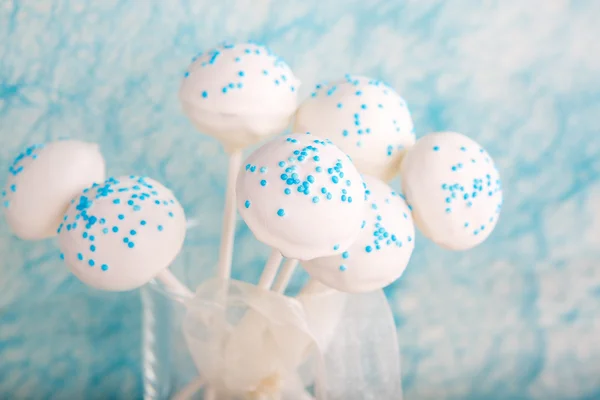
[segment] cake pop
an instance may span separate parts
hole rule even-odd
[[[366,186],[367,211],[360,236],[348,249],[341,254],[305,261],[301,264],[311,276],[326,285],[338,290],[346,292],[364,292],[371,291],[385,287],[400,277],[409,262],[414,246],[414,226],[409,208],[402,195],[397,193],[386,184],[375,177],[363,176]]]
[[[360,172],[377,177],[386,181],[391,179],[397,174],[404,151],[415,143],[415,136],[411,117],[405,101],[389,86],[380,81],[364,77],[357,77],[346,75],[345,79],[328,84],[319,84],[310,97],[302,103],[297,112],[294,130],[298,132],[308,132],[331,140],[343,151],[349,155]]]
[[[22,239],[29,240],[38,240],[55,236],[62,217],[72,198],[83,189],[95,182],[102,182],[105,178],[105,163],[97,145],[76,140],[62,140],[45,144],[32,145],[16,157],[9,169],[9,175],[5,188],[2,192],[2,202],[6,219],[13,233]]]
[[[180,251],[184,241],[186,229],[184,211],[170,190],[152,179],[133,176],[110,178],[102,184],[95,184],[72,201],[58,230],[58,240],[61,254],[70,270],[83,282],[98,289],[114,291],[123,291],[137,288],[164,272]]]
[[[274,138],[249,156],[238,178],[236,187],[238,208],[243,218],[257,239],[277,250],[287,258],[306,260],[341,253],[354,242],[360,231],[365,211],[365,190],[362,178],[348,157],[328,140],[323,140],[311,134],[292,134]]]
[[[496,225],[502,205],[502,190],[499,174],[489,154],[478,144],[464,135],[453,132],[430,133],[420,139],[406,155],[401,168],[402,186],[408,202],[413,208],[413,218],[418,229],[427,237],[442,247],[453,250],[466,250],[484,242]]]
[[[297,92],[300,82],[293,74],[288,65],[268,49],[255,43],[248,42],[237,44],[224,44],[208,52],[195,57],[185,74],[180,88],[179,97],[185,113],[198,130],[219,140],[229,154],[229,160],[226,198],[218,268],[219,278],[228,279],[230,274],[235,224],[235,182],[242,158],[242,149],[268,137],[283,132],[289,125],[297,106]]]

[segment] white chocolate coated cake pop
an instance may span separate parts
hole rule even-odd
[[[409,207],[401,194],[397,193],[382,181],[374,177],[363,176],[366,185],[367,211],[363,228],[360,235],[350,248],[339,255],[314,259],[301,263],[311,277],[332,288],[346,292],[367,292],[382,288],[390,284],[401,276],[407,266],[413,251],[415,230]]]
[[[97,144],[89,143],[76,140],[61,140],[55,142],[30,146],[16,158],[9,168],[9,176],[5,187],[2,191],[2,202],[6,219],[13,233],[22,239],[31,240],[39,240],[55,236],[62,217],[72,199],[82,190],[96,182],[102,182],[105,178],[105,163]]]
[[[249,156],[238,176],[236,191],[238,210],[258,240],[280,251],[285,257],[306,260],[340,253],[352,244],[360,232],[365,211],[365,190],[363,180],[347,155],[330,142],[309,134],[293,134],[274,138]]]
[[[217,138],[229,150],[239,149],[258,142],[269,136],[281,133],[288,127],[297,107],[297,90],[300,83],[286,63],[265,47],[252,43],[225,44],[195,58],[185,75],[180,88],[179,97],[184,111],[199,131]]]
[[[186,229],[186,221],[183,209],[170,190],[150,178],[127,176],[129,177],[111,178],[86,190],[72,202],[59,229],[58,237],[61,254],[70,270],[83,282],[98,289],[117,291],[134,289],[143,285],[169,266],[181,250],[184,241]]]
[[[405,150],[414,144],[415,138],[412,119],[405,101],[390,87],[380,81],[363,77],[354,77],[347,74],[345,79],[328,84],[320,84],[307,100],[302,103],[297,112],[294,130],[298,132],[308,132],[331,140],[343,151],[349,155],[361,173],[374,176],[386,181],[392,179],[398,172]]]
[[[404,159],[401,170],[402,187],[408,201],[411,205],[416,226],[427,237],[442,247],[453,250],[464,250],[472,248],[481,243],[487,238],[496,225],[502,205],[502,193],[500,177],[492,159],[482,147],[470,138],[455,132],[430,133],[419,139]]]

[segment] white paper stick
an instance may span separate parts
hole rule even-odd
[[[286,259],[279,273],[278,274],[272,290],[278,293],[284,293],[288,286],[290,280],[294,272],[296,267],[298,264],[298,260],[294,259]]]
[[[260,278],[258,285],[259,288],[266,289],[270,289],[272,285],[280,265],[283,258],[282,254],[277,249],[273,249],[266,263]]]
[[[236,209],[235,188],[237,176],[242,162],[242,152],[238,150],[231,153],[229,157],[229,161],[226,192],[225,197],[225,205],[223,219],[221,240],[218,264],[217,277],[225,280],[229,280],[231,275],[231,269],[233,249],[235,235],[236,215]]]
[[[195,294],[186,286],[167,268],[166,268],[157,275],[156,278],[157,280],[161,281],[168,290],[168,291],[177,296],[181,297],[183,298],[178,301],[182,302],[184,298],[192,298]]]

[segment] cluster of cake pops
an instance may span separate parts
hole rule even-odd
[[[258,286],[283,292],[297,263],[309,273],[313,282],[343,292],[366,292],[380,289],[396,281],[406,269],[415,245],[415,228],[438,245],[451,250],[467,250],[483,242],[495,227],[502,203],[500,177],[491,157],[480,145],[462,134],[452,132],[430,133],[417,140],[407,103],[394,89],[379,80],[349,75],[328,84],[319,84],[306,100],[298,104],[299,82],[287,64],[265,47],[255,43],[225,44],[195,57],[183,77],[179,95],[183,110],[197,130],[220,141],[230,158],[217,277],[225,281],[230,277],[236,217],[236,209],[257,239],[272,248]],[[182,248],[187,227],[184,210],[171,190],[151,178],[134,175],[105,178],[105,163],[97,145],[75,140],[63,140],[27,148],[11,165],[2,200],[6,221],[15,235],[25,240],[38,240],[57,236],[62,258],[70,270],[83,282],[100,290],[133,290],[156,278],[177,294],[189,297],[194,294],[167,270]],[[242,161],[242,150],[265,140],[264,144]],[[394,190],[388,182],[400,175],[402,191]]]

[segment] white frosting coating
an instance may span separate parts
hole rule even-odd
[[[110,178],[103,183],[84,190],[80,196],[73,200],[59,229],[58,239],[63,258],[71,271],[83,282],[98,289],[118,291],[134,289],[145,284],[170,264],[180,252],[184,241],[186,229],[186,221],[183,209],[170,190],[152,179],[133,176],[128,177]]]
[[[307,134],[293,134],[274,138],[250,155],[244,163],[237,180],[236,194],[238,209],[257,239],[280,251],[285,257],[306,260],[340,253],[352,244],[360,232],[365,211],[365,190],[362,178],[347,156],[329,141]]]
[[[397,174],[404,151],[415,143],[415,137],[412,118],[405,102],[393,89],[380,81],[367,78],[347,75],[345,79],[328,84],[317,85],[316,89],[308,99],[304,101],[298,110],[296,117],[294,131],[299,132],[307,132],[330,139],[341,149],[350,156],[361,173],[378,177],[383,180],[390,180]]]
[[[105,163],[97,144],[73,140],[62,140],[48,144],[34,145],[29,147],[17,157],[9,168],[9,176],[5,187],[2,191],[2,203],[6,219],[13,233],[22,239],[37,240],[55,236],[63,215],[73,197],[86,187],[95,182],[102,182],[105,178]]]
[[[371,291],[385,287],[400,277],[408,264],[414,248],[415,229],[409,208],[403,196],[397,193],[385,183],[375,177],[363,176],[365,182],[367,186],[367,212],[365,216],[365,223],[360,235],[348,250],[339,255],[314,259],[301,264],[311,276],[326,285],[338,290],[346,292],[364,292]]]
[[[466,250],[478,245],[487,238],[497,223],[502,203],[502,192],[499,174],[489,154],[478,144],[464,135],[454,132],[430,133],[419,140],[404,158],[401,170],[402,187],[409,203],[413,208],[413,217],[418,228],[427,237],[439,245],[452,250]]]
[[[300,83],[286,63],[265,47],[252,43],[225,44],[195,58],[182,80],[179,96],[184,112],[199,130],[220,140],[228,150],[237,150],[258,142],[269,136],[281,133],[288,127],[297,107],[297,91]]]

